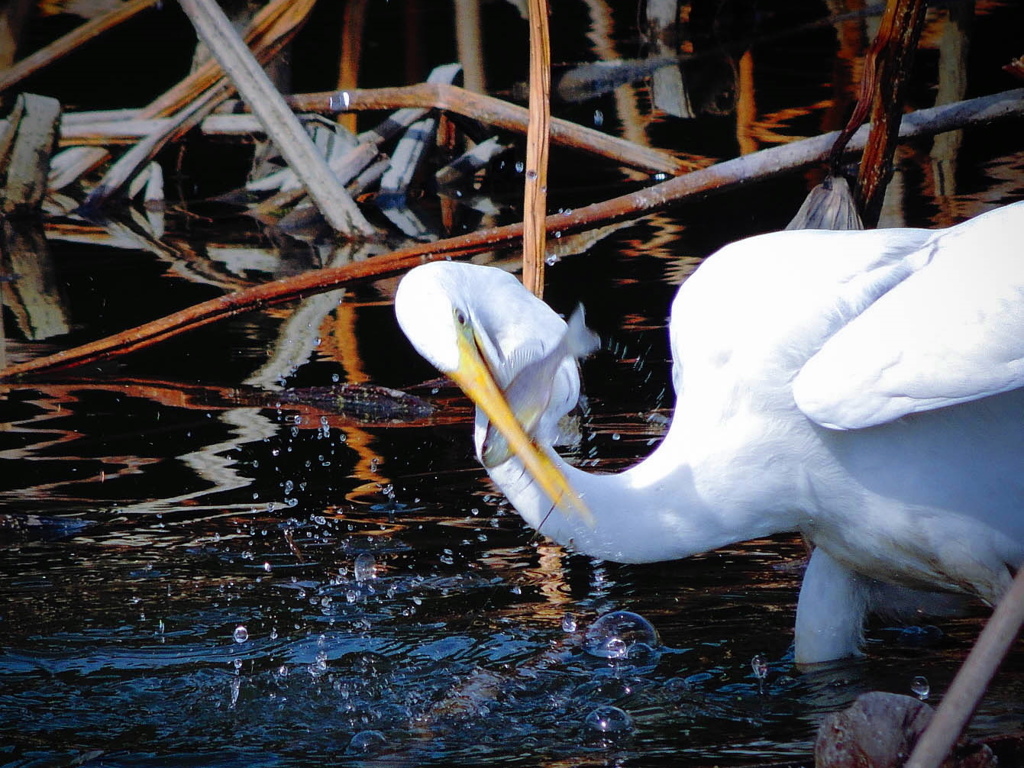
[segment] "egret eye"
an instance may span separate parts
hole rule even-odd
[[[463,326],[467,325],[467,319],[465,313],[460,309],[455,309],[455,318],[458,325]]]

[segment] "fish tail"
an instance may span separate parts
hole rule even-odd
[[[575,358],[584,358],[600,348],[600,337],[593,331],[586,326],[583,304],[579,304],[568,320],[568,325],[565,335],[566,349],[568,354]]]

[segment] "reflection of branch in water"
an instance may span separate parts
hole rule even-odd
[[[561,621],[565,610],[565,606],[573,603],[563,567],[563,557],[566,553],[562,547],[547,540],[540,540],[537,547],[538,561],[537,571],[544,576],[539,586],[539,590],[547,602],[546,610],[538,612],[544,615],[550,615],[557,621]]]
[[[246,384],[269,390],[279,390],[287,378],[312,357],[322,338],[321,328],[329,314],[340,306],[345,294],[344,288],[303,299],[281,327],[278,338],[265,364],[245,380]],[[338,246],[329,262],[329,267],[337,267],[366,259],[375,254],[378,249],[373,244],[359,243],[345,243]]]
[[[193,470],[196,476],[210,483],[210,487],[180,495],[122,506],[120,511],[132,514],[151,514],[177,508],[183,504],[215,494],[244,488],[252,484],[253,479],[240,474],[236,469],[237,460],[223,454],[236,450],[241,446],[275,437],[279,426],[255,408],[237,408],[221,411],[216,417],[228,427],[230,436],[227,440],[204,446],[198,450],[174,457]]]
[[[134,513],[170,512],[185,505],[191,513],[203,509],[196,501],[220,492],[244,488],[253,481],[237,473],[234,460],[221,454],[274,436],[281,430],[277,414],[284,412],[297,413],[296,425],[303,429],[343,428],[360,458],[355,477],[365,480],[375,476],[376,458],[366,447],[372,438],[360,427],[369,420],[397,425],[430,417],[431,407],[421,399],[371,385],[321,390],[290,390],[274,394],[231,387],[204,386],[164,381],[117,380],[113,381],[31,386],[32,397],[18,399],[36,410],[28,418],[0,422],[0,437],[17,447],[0,450],[0,461],[40,462],[48,480],[35,483],[39,475],[33,470],[18,478],[9,472],[4,475],[7,485],[22,484],[0,492],[0,500],[39,498],[53,501],[98,503],[97,484],[144,473],[167,460],[178,459],[209,487],[159,499],[144,501],[123,508]],[[164,408],[201,412],[216,418],[230,429],[230,438],[179,456],[139,456],[115,452],[112,441],[118,440],[118,435],[85,433],[63,428],[63,421],[85,411],[84,396],[99,393],[141,400]],[[3,392],[27,391],[21,388],[4,387]],[[235,504],[220,504],[214,508],[235,508]],[[84,493],[84,486],[95,490]]]
[[[363,370],[352,309],[343,303],[345,291],[341,289],[304,299],[288,320],[283,324],[280,335],[267,362],[246,380],[246,384],[272,390],[281,388],[282,383],[299,367],[310,359],[316,350],[320,348],[328,318],[333,311],[338,320],[328,332],[337,352],[335,360],[345,368],[347,382],[364,382],[367,377]],[[371,450],[374,437],[353,423],[342,427],[346,438],[346,444],[358,457],[352,473],[354,478],[386,485],[387,479],[378,475],[377,470],[381,458]],[[339,247],[330,263],[331,268],[372,256],[373,244],[347,243]]]
[[[642,117],[638,108],[636,88],[632,83],[617,86],[613,91],[616,110],[622,129],[623,138],[639,146],[648,147],[649,143],[645,130],[646,121]],[[619,58],[612,36],[613,25],[611,11],[605,0],[584,0],[591,19],[590,31],[586,34],[592,43],[592,50],[599,61],[611,61]],[[640,177],[635,171],[626,171],[627,175]]]

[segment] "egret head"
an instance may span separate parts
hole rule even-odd
[[[589,517],[585,505],[547,453],[525,430],[512,411],[502,388],[508,383],[508,373],[502,366],[508,341],[528,318],[546,317],[535,305],[540,304],[556,323],[545,330],[559,333],[559,319],[540,302],[525,291],[513,276],[499,270],[452,262],[436,262],[418,267],[404,277],[396,294],[395,309],[400,326],[418,352],[439,370],[453,379],[507,441],[512,454],[521,460],[526,469],[557,506],[573,509]]]

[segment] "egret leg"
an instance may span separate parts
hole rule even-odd
[[[813,664],[851,656],[859,655],[868,598],[868,587],[865,578],[838,563],[819,546],[812,553],[801,588],[797,608],[795,634],[795,661],[799,664]]]

